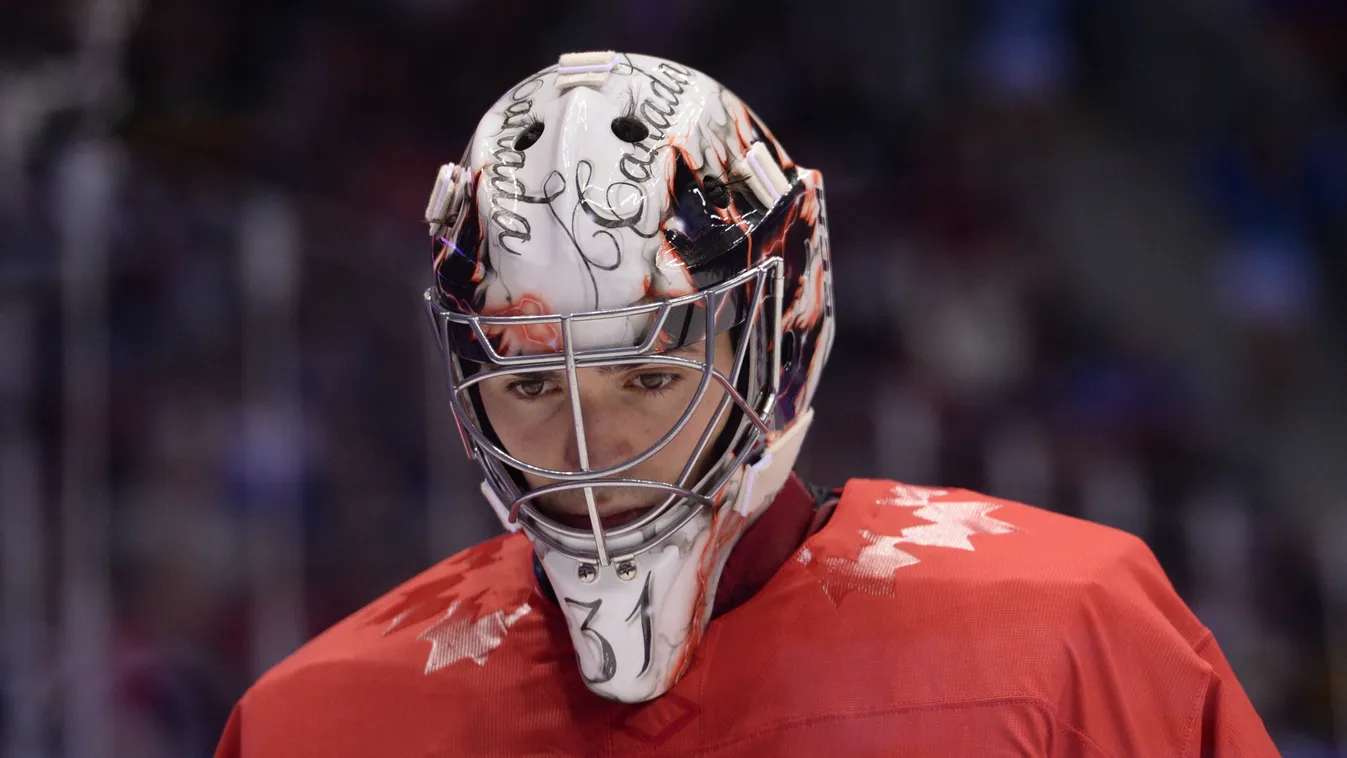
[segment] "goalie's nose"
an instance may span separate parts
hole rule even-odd
[[[639,452],[634,436],[638,432],[640,422],[623,413],[609,392],[583,375],[578,388],[580,415],[578,425],[572,413],[570,420],[575,432],[567,435],[562,457],[566,471],[596,470],[618,465],[631,459]]]

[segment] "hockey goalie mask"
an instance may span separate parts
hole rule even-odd
[[[449,372],[452,407],[469,453],[483,468],[483,492],[508,529],[524,530],[568,620],[582,675],[591,691],[611,699],[638,703],[668,691],[685,671],[709,619],[720,573],[735,543],[785,484],[812,416],[810,402],[832,342],[833,322],[822,175],[797,166],[750,110],[723,86],[698,72],[658,58],[605,52],[569,55],[514,87],[483,117],[461,163],[442,167],[426,211],[434,246],[435,285],[424,296]]]

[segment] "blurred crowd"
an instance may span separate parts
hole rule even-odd
[[[1339,558],[1347,439],[1340,389],[1347,325],[1347,9],[1333,1],[1137,4],[1084,0],[906,0],[838,11],[804,0],[591,3],[174,0],[116,5],[134,18],[122,43],[81,58],[91,33],[76,1],[9,8],[0,35],[0,422],[12,473],[29,460],[37,510],[5,509],[6,519],[37,519],[31,561],[43,577],[35,612],[6,626],[45,641],[40,677],[19,678],[11,644],[0,744],[24,744],[24,756],[60,755],[63,693],[82,686],[84,665],[64,649],[72,574],[63,546],[72,448],[106,462],[91,471],[102,517],[91,521],[108,592],[103,644],[118,756],[208,756],[232,703],[267,663],[416,572],[499,529],[457,439],[419,304],[431,267],[421,212],[438,165],[458,158],[479,115],[516,80],[571,50],[615,48],[667,56],[711,73],[749,102],[798,161],[825,173],[831,218],[840,335],[799,471],[818,485],[863,475],[977,489],[1114,525],[1146,538],[1186,600],[1213,630],[1286,756],[1336,755],[1347,743],[1347,574]],[[69,379],[77,336],[106,351],[89,365],[107,424],[79,427],[84,385]],[[105,211],[83,220],[80,170],[113,176]],[[106,260],[91,283],[71,273],[85,242],[71,229],[98,232]],[[80,90],[90,59],[104,66],[96,96]],[[40,735],[15,743],[21,713]]]

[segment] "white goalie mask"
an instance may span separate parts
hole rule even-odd
[[[483,116],[461,163],[442,167],[426,211],[434,246],[435,283],[424,297],[448,367],[452,406],[468,451],[484,472],[483,492],[508,529],[524,530],[568,620],[581,673],[591,691],[610,699],[637,703],[667,692],[687,669],[710,616],[720,574],[736,542],[785,484],[812,416],[811,399],[829,352],[834,328],[822,175],[796,165],[751,111],[722,85],[697,71],[654,57],[603,52],[568,55],[514,87]],[[676,369],[691,380],[659,400],[666,423],[653,429],[639,417],[586,417],[587,381],[638,366]],[[563,415],[565,439],[517,437],[531,410],[505,421],[489,400],[495,386],[546,397],[551,420]],[[651,460],[670,450],[689,450],[677,476],[643,477]],[[602,440],[617,424],[633,427],[643,449],[605,450]],[[603,517],[605,503],[636,498],[644,505],[623,521]],[[577,524],[549,505],[564,499],[584,518]],[[732,360],[716,351],[732,343]]]

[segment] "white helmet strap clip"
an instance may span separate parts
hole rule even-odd
[[[809,407],[796,419],[794,423],[775,440],[768,444],[758,460],[746,469],[734,508],[739,515],[749,519],[755,519],[775,497],[785,484],[793,468],[806,433],[812,421],[814,411]]]
[[[753,144],[744,156],[736,161],[735,172],[744,177],[753,193],[765,207],[772,208],[780,198],[790,190],[790,182],[764,142],[758,141]]]
[[[607,78],[618,62],[618,54],[614,51],[598,51],[594,52],[569,53],[561,55],[558,62],[555,84],[558,89],[564,90],[579,86],[599,88],[606,82]]]
[[[467,172],[455,163],[447,163],[440,168],[425,213],[425,219],[429,226],[430,237],[438,236],[454,223],[462,207],[465,198],[464,185]]]

